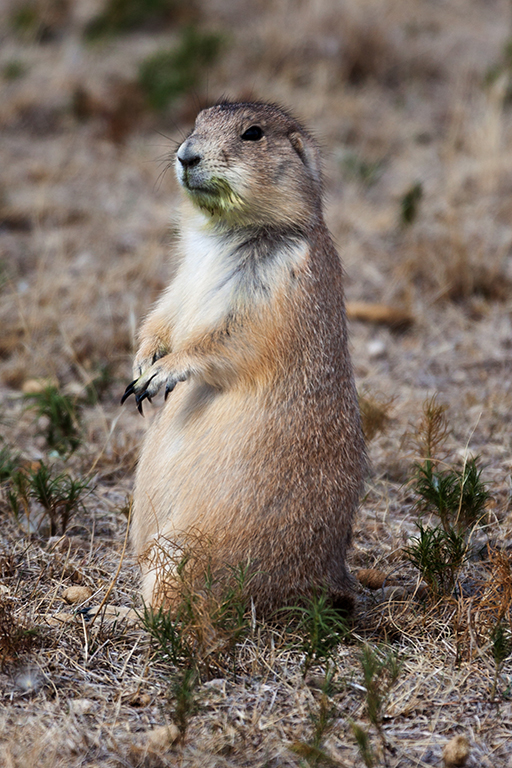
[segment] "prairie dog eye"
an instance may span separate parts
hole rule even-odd
[[[255,125],[250,127],[241,135],[241,139],[245,141],[257,141],[261,139],[264,134],[262,128],[259,126]]]

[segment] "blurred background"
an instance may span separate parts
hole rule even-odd
[[[170,278],[180,192],[173,171],[174,154],[201,108],[224,97],[282,102],[314,132],[323,149],[326,186],[325,212],[345,269],[351,348],[371,468],[349,555],[349,567],[369,587],[368,574],[381,576],[372,594],[360,587],[355,642],[342,645],[340,675],[332,689],[330,659],[323,682],[309,682],[285,635],[268,650],[258,628],[256,645],[211,666],[223,689],[204,689],[183,765],[305,765],[359,765],[352,718],[363,717],[360,640],[395,645],[404,651],[396,697],[383,708],[379,737],[389,736],[389,765],[441,765],[443,744],[463,728],[472,739],[468,768],[510,765],[512,549],[512,0],[0,0],[0,684],[2,701],[0,763],[13,766],[140,765],[169,765],[129,746],[139,733],[172,715],[168,662],[149,663],[147,640],[118,628],[107,634],[98,620],[93,635],[62,612],[63,587],[86,585],[93,601],[137,606],[138,565],[123,548],[130,508],[134,469],[145,427],[164,401],[160,394],[140,418],[133,402],[118,405],[130,376],[138,326]],[[25,658],[34,642],[37,675],[11,674],[11,660]],[[322,740],[336,719],[326,756]],[[366,753],[365,766],[378,764]]]
[[[512,190],[512,7],[508,0],[110,0],[3,0],[0,21],[0,125],[2,130],[0,175],[0,379],[5,393],[29,391],[39,376],[76,391],[95,379],[107,406],[114,408],[130,374],[136,332],[141,319],[168,280],[178,192],[172,167],[175,147],[191,128],[198,110],[222,97],[271,100],[284,104],[310,127],[324,148],[327,219],[345,267],[354,361],[360,392],[381,393],[399,427],[384,456],[389,471],[399,435],[426,396],[437,390],[452,407],[463,441],[474,426],[472,439],[496,462],[495,444],[510,446],[511,380]]]

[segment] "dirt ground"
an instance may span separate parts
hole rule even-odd
[[[89,482],[89,490],[63,536],[52,534],[38,504],[31,502],[25,514],[13,515],[7,479],[0,490],[0,766],[79,766],[442,766],[445,746],[457,734],[467,738],[469,768],[512,766],[512,655],[501,663],[493,696],[496,667],[477,598],[498,581],[497,557],[512,592],[512,10],[507,0],[279,0],[201,0],[175,3],[169,14],[133,29],[88,42],[87,26],[106,5],[100,0],[4,0],[0,8],[0,419],[2,444],[29,473],[43,464]],[[258,98],[285,104],[312,129],[324,149],[327,218],[345,268],[352,354],[359,393],[381,415],[368,425],[371,468],[349,560],[352,570],[378,568],[398,590],[361,588],[350,641],[336,650],[334,682],[328,693],[321,691],[325,664],[304,672],[303,657],[278,629],[256,624],[231,657],[218,658],[196,687],[184,737],[176,739],[172,665],[156,657],[148,633],[126,620],[101,617],[90,626],[61,596],[71,585],[91,588],[85,604],[107,603],[142,610],[137,592],[138,566],[124,546],[135,462],[147,420],[118,402],[130,376],[138,324],[169,279],[178,192],[171,165],[174,148],[190,128],[198,109],[226,95],[236,99]],[[419,576],[402,552],[416,532],[417,512],[410,482],[424,402],[436,394],[449,423],[445,462],[456,467],[476,455],[490,493],[485,524],[473,533],[480,553],[464,570],[464,589],[439,602],[422,595]],[[152,111],[138,80],[139,64],[154,52],[178,44],[187,25],[221,36],[219,57],[203,69],[194,85],[163,111]],[[41,387],[41,381],[53,383],[80,406],[80,445],[69,457],[48,444],[48,417],[38,416],[25,396]],[[399,676],[385,701],[379,732],[370,722],[360,659],[362,643],[390,645],[403,660]],[[358,748],[352,722],[367,731],[372,755]],[[327,700],[331,719],[316,741],[314,733]],[[386,305],[380,322],[368,319],[368,305]],[[502,612],[510,632],[510,602]]]

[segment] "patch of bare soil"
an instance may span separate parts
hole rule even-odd
[[[0,515],[0,765],[10,766],[301,766],[512,766],[512,658],[510,651],[512,584],[512,108],[511,11],[509,2],[331,0],[176,3],[172,11],[128,30],[88,42],[85,31],[107,3],[97,0],[11,2],[1,7],[0,318]],[[250,620],[245,636],[225,653],[218,650],[201,666],[188,696],[182,668],[165,657],[131,613],[91,615],[82,609],[105,602],[143,613],[137,590],[138,567],[125,545],[134,467],[145,423],[132,408],[117,404],[128,380],[139,322],[169,279],[177,190],[170,165],[175,145],[191,127],[197,109],[225,94],[284,102],[312,128],[324,147],[327,217],[345,267],[352,351],[369,440],[371,470],[355,531],[350,567],[373,572],[360,592],[348,639],[305,672],[305,637]],[[417,438],[425,401],[436,393],[449,423],[443,462],[458,469],[475,455],[491,496],[482,523],[471,532],[472,553],[452,594],[435,597],[403,553],[418,531],[417,499],[411,484],[413,461],[422,461]],[[164,112],[152,111],[138,77],[140,63],[159,50],[178,45],[189,25],[223,38],[219,55]],[[50,532],[48,511],[25,483],[42,469],[88,483],[62,532],[63,500],[55,500],[56,530]],[[52,418],[26,397],[50,383],[74,405],[71,420],[79,445],[69,456],[51,430]],[[363,668],[365,647],[384,664],[376,716]],[[389,659],[398,659],[396,680]]]

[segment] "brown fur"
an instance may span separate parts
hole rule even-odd
[[[365,468],[365,454],[347,339],[341,266],[322,216],[320,163],[315,142],[296,120],[277,107],[264,104],[222,104],[199,113],[194,131],[178,150],[177,172],[190,200],[185,202],[177,275],[143,325],[134,370],[137,377],[126,393],[135,394],[139,406],[164,384],[172,391],[148,429],[137,472],[131,538],[144,566],[143,596],[158,605],[163,582],[173,579],[172,554],[185,545],[190,534],[209,540],[213,565],[249,563],[253,574],[249,589],[259,611],[268,612],[310,593],[313,588],[326,589],[335,601],[350,600],[352,582],[344,562]],[[241,138],[250,126],[259,126],[264,134],[255,141]],[[160,553],[169,552],[169,568]]]

